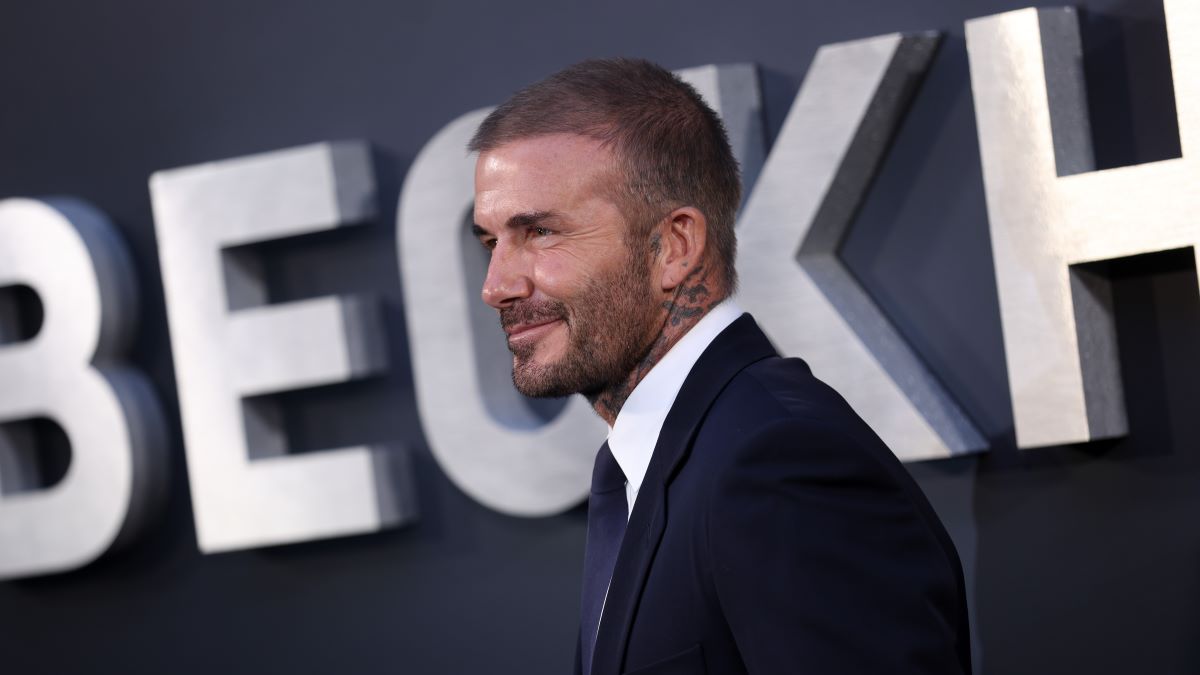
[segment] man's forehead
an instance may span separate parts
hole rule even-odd
[[[555,133],[513,140],[481,153],[476,165],[476,179],[537,174],[548,177],[583,178],[601,174],[615,167],[615,158],[610,148],[604,142],[584,135]]]
[[[619,175],[614,170],[616,165],[611,150],[599,140],[577,134],[550,134],[511,141],[481,153],[476,164],[475,179],[475,202],[477,217],[481,210],[496,216],[505,217],[502,212],[517,211],[555,211],[568,205],[563,203],[611,193],[612,181]]]

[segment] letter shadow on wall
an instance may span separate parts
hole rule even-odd
[[[1075,266],[1071,271],[1110,284],[1129,434],[1122,438],[1076,445],[1018,450],[1009,443],[981,456],[973,495],[977,537],[974,616],[988,673],[1039,673],[1074,672],[1116,673],[1144,671],[1149,657],[1155,672],[1188,672],[1195,667],[1194,629],[1198,620],[1194,594],[1184,591],[1196,583],[1194,532],[1200,508],[1200,416],[1195,409],[1200,393],[1200,297],[1193,248],[1185,248]]]

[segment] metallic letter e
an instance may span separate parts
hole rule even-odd
[[[386,367],[377,306],[361,297],[326,297],[269,305],[255,259],[232,247],[360,223],[374,215],[374,183],[367,147],[353,143],[326,143],[155,173],[150,180],[199,548],[206,553],[370,532],[400,523],[412,516],[403,454],[380,447],[354,447],[288,456],[278,410],[267,394],[346,381],[375,373]]]

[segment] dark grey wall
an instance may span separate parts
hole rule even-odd
[[[255,672],[562,673],[570,668],[585,520],[578,510],[554,518],[523,520],[492,513],[454,489],[427,452],[413,400],[392,227],[400,182],[417,150],[444,124],[464,112],[500,101],[515,88],[584,57],[635,54],[674,68],[746,60],[760,65],[769,137],[776,133],[818,45],[901,30],[941,29],[946,39],[842,252],[851,267],[992,440],[992,451],[980,457],[909,466],[951,529],[968,567],[980,662],[986,674],[1200,672],[1200,452],[1197,288],[1191,253],[1150,256],[1113,265],[1132,433],[1119,442],[1029,451],[1015,450],[963,35],[963,20],[1024,6],[1029,0],[663,2],[232,2],[0,3],[0,197],[72,194],[89,200],[112,216],[133,249],[143,284],[143,323],[132,358],[156,383],[172,422],[170,495],[165,515],[134,545],[76,573],[0,584],[0,669],[4,672]],[[368,228],[276,243],[264,248],[276,300],[371,288],[385,297],[394,368],[386,378],[286,395],[291,437],[299,450],[343,443],[402,441],[416,454],[421,521],[413,527],[370,536],[205,557],[196,551],[147,184],[151,171],[340,137],[370,139],[377,149],[383,216]],[[1084,40],[1098,157],[1105,167],[1176,156],[1179,150],[1161,4],[1153,0],[1093,0],[1085,3]]]

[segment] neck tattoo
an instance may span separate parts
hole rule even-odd
[[[623,405],[636,386],[662,358],[704,315],[725,298],[725,294],[715,291],[717,285],[708,271],[708,265],[701,264],[694,268],[676,289],[671,299],[662,302],[663,319],[658,334],[647,347],[643,356],[625,379],[589,399],[595,410],[609,425],[613,425]]]

